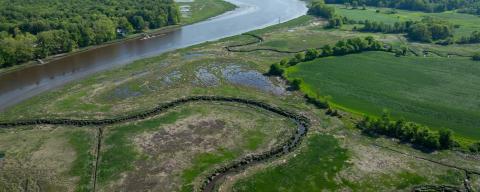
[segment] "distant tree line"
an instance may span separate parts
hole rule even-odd
[[[395,33],[406,33],[409,38],[416,41],[427,42],[442,40],[441,44],[448,44],[453,43],[453,25],[445,21],[430,17],[426,17],[419,21],[415,21],[397,22],[393,24],[386,24],[382,22],[377,22],[368,20],[360,21],[351,20],[346,17],[343,17],[335,14],[335,8],[326,5],[323,0],[318,0],[313,2],[309,8],[309,14],[310,14],[328,19],[328,23],[327,28],[338,28],[345,24],[365,24],[359,31],[370,32]],[[474,36],[470,39],[474,40]]]
[[[118,0],[109,1],[77,0],[64,1],[58,0],[18,0],[12,1],[0,0],[0,67],[12,66],[29,60],[43,58],[54,54],[70,52],[74,49],[102,43],[120,38],[130,34],[148,29],[153,29],[169,25],[179,24],[180,20],[179,9],[173,0],[142,0],[138,1]]]
[[[464,44],[469,44],[476,43],[480,43],[480,32],[478,31],[473,31],[470,36],[465,37],[465,36],[461,38],[461,40],[457,43]]]
[[[354,8],[360,6],[365,6],[386,7],[400,9],[417,11],[430,12],[441,12],[451,10],[459,9],[466,13],[479,14],[478,9],[479,0],[324,0],[328,4],[345,4],[350,5]]]
[[[430,17],[426,17],[419,21],[415,21],[397,22],[392,25],[381,22],[372,22],[368,20],[363,22],[364,26],[360,31],[371,32],[394,33],[406,33],[409,38],[415,41],[427,42],[431,42],[441,40],[445,41],[447,45],[448,44],[453,43],[453,25],[445,21]]]
[[[478,1],[474,1],[470,4],[469,5],[459,9],[458,12],[463,13],[476,15],[480,15],[480,1],[476,0]]]

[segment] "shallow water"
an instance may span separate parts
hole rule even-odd
[[[255,70],[244,70],[239,66],[235,65],[231,65],[221,70],[223,76],[229,83],[241,85],[255,88],[266,92],[270,92],[276,95],[282,95],[286,92],[285,88],[276,85],[267,77],[261,73]]]

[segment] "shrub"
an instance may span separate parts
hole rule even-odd
[[[318,108],[323,109],[330,109],[330,107],[328,103],[329,102],[324,99],[322,99],[318,97],[311,97],[307,95],[305,96],[306,98],[308,103],[310,103],[314,105]]]
[[[412,143],[423,148],[432,150],[443,149],[449,149],[454,147],[455,142],[452,137],[453,133],[449,130],[444,130],[437,132],[432,131],[428,127],[424,126],[411,122],[405,122],[404,120],[392,121],[387,113],[384,113],[381,118],[377,119],[366,116],[362,121],[358,122],[356,126],[360,129],[365,133],[369,135],[382,135],[394,138],[397,138],[404,142]]]
[[[270,69],[268,73],[270,75],[278,76],[282,76],[284,72],[284,70],[280,64],[276,63],[272,65],[271,64]]]
[[[329,19],[335,16],[335,8],[325,5],[325,2],[322,0],[317,0],[311,3],[308,13],[309,14],[316,16],[323,17]]]
[[[480,142],[477,142],[469,146],[469,150],[474,153],[479,153],[480,151]]]
[[[453,136],[453,132],[451,130],[447,129],[444,129],[439,131],[439,143],[441,148],[444,149],[448,149],[452,147],[453,147],[454,143]]]
[[[294,90],[300,90],[302,83],[303,85],[303,80],[301,79],[293,79],[290,83],[291,89]]]
[[[473,55],[472,58],[474,61],[480,61],[480,53],[477,53]]]
[[[318,50],[314,49],[308,49],[305,54],[304,62],[305,61],[310,61],[316,59],[320,54]]]

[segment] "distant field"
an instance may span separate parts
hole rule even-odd
[[[470,139],[480,139],[480,84],[480,62],[475,62],[468,59],[408,57],[396,57],[389,53],[377,52],[369,52],[367,53],[350,55],[341,57],[330,57],[316,60],[289,68],[287,73],[289,78],[299,78],[304,79],[306,86],[302,88],[317,95],[329,96],[331,101],[336,105],[356,112],[374,115],[380,115],[385,108],[391,112],[394,117],[399,118],[403,117],[409,120],[428,125],[434,128],[441,128],[445,127],[454,130],[457,134]]]
[[[366,20],[381,22],[392,24],[399,21],[417,20],[421,20],[423,17],[428,16],[434,17],[446,20],[455,25],[460,25],[459,29],[455,29],[455,37],[458,38],[470,35],[474,31],[480,31],[480,17],[478,16],[453,12],[433,13],[416,12],[414,11],[396,10],[397,14],[391,14],[387,13],[392,9],[380,8],[368,7],[367,10],[357,9],[347,9],[343,6],[337,5],[336,8],[337,13],[341,15],[357,21]],[[380,13],[376,13],[376,10],[380,10]]]

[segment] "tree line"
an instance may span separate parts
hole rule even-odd
[[[380,51],[385,50],[382,42],[375,40],[373,37],[369,36],[364,38],[358,38],[360,37],[344,40],[340,40],[334,45],[325,45],[318,49],[313,48],[296,54],[291,58],[283,58],[280,62],[272,64],[268,73],[268,74],[278,76],[282,76],[284,72],[284,69],[289,67],[294,66],[301,62],[305,62],[313,60],[318,58],[332,56],[340,56],[355,53],[359,53],[365,51]]]
[[[12,1],[0,0],[0,67],[7,67],[34,59],[39,59],[56,54],[69,52],[75,49],[92,45],[96,45],[113,40],[125,37],[127,35],[149,29],[154,29],[170,25],[174,25],[180,23],[180,12],[173,0],[142,0],[138,1],[118,0],[101,1],[87,0],[72,0],[68,1],[54,0],[39,0],[35,1],[25,0],[18,0]]]
[[[432,42],[440,40],[444,40],[441,43],[447,42],[448,44],[453,43],[453,30],[454,26],[446,21],[438,19],[431,17],[425,17],[420,21],[413,21],[397,22],[393,24],[386,24],[382,22],[378,22],[372,21],[367,20],[363,22],[364,26],[359,31],[371,32],[394,33],[406,33],[411,40],[425,42]]]
[[[445,129],[438,131],[433,131],[426,126],[411,122],[407,122],[404,120],[393,121],[387,113],[385,113],[379,118],[372,118],[367,116],[362,120],[357,123],[357,128],[361,129],[363,133],[370,135],[381,135],[399,139],[403,142],[407,143],[411,143],[417,146],[427,150],[450,149],[458,145],[458,143],[454,141],[453,137],[453,133],[451,130]]]
[[[324,0],[328,4],[343,4],[350,5],[354,8],[360,6],[367,6],[384,7],[400,9],[417,11],[430,12],[440,12],[458,9],[466,13],[475,14],[480,14],[478,5],[480,1],[476,0]]]
[[[383,113],[380,118],[374,118],[367,116],[356,124],[356,127],[362,130],[362,132],[368,135],[380,135],[398,139],[402,142],[409,143],[425,150],[432,150],[451,149],[461,146],[453,137],[453,131],[446,129],[442,129],[438,131],[432,131],[429,127],[415,123],[402,120],[392,120],[388,113]],[[476,153],[480,152],[480,142],[476,142],[468,145],[468,150],[473,153]]]
[[[469,6],[465,6],[465,7],[459,9],[458,12],[463,13],[476,15],[480,15],[480,1],[476,1],[472,2]]]
[[[312,15],[328,19],[328,23],[325,28],[339,28],[344,24],[363,24],[363,27],[358,29],[355,25],[354,30],[366,32],[397,33],[405,33],[408,38],[414,41],[425,42],[429,43],[434,42],[441,45],[447,45],[455,43],[463,44],[472,43],[480,43],[480,31],[475,31],[469,36],[463,37],[456,42],[453,37],[454,33],[454,28],[458,28],[460,26],[451,24],[447,21],[432,17],[425,17],[419,21],[412,21],[396,22],[393,24],[387,24],[382,22],[370,21],[371,20],[359,21],[353,20],[346,17],[340,16],[335,13],[335,8],[326,5],[324,0],[316,0],[310,5],[308,13]],[[406,47],[401,50],[396,50],[396,56],[406,55]],[[472,56],[472,60],[480,60],[477,55]]]

